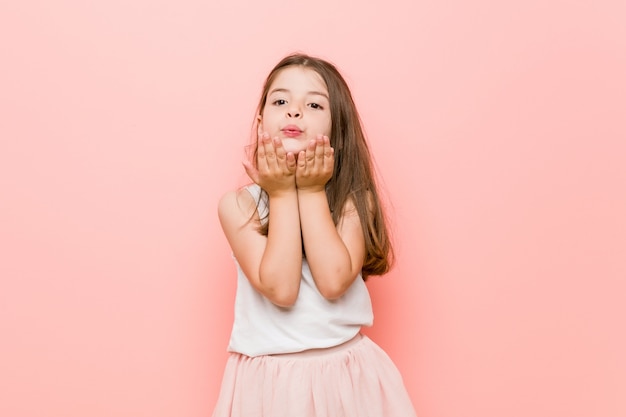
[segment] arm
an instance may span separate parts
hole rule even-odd
[[[324,186],[332,174],[334,159],[332,149],[327,138],[318,138],[317,143],[312,142],[305,152],[299,153],[296,178],[302,235],[306,256],[315,282],[321,294],[328,299],[336,299],[345,293],[361,270],[365,254],[364,238],[358,215],[352,201],[348,200],[342,214],[340,223],[335,227],[332,219],[325,191]]]
[[[301,277],[302,248],[297,193],[295,186],[295,157],[291,154],[286,154],[280,141],[271,141],[267,135],[263,135],[259,142],[258,161],[256,169],[248,163],[244,164],[248,175],[268,193],[270,207],[268,236],[263,236],[258,231],[260,221],[256,210],[256,203],[250,194],[244,190],[228,193],[219,201],[218,212],[221,224],[228,241],[239,264],[253,287],[276,305],[287,307],[294,304],[298,294]]]

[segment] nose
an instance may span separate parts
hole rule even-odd
[[[289,108],[287,110],[287,117],[290,118],[300,118],[302,115],[302,113],[299,107],[295,104],[291,104]]]

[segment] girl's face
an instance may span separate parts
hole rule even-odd
[[[305,67],[297,66],[291,66],[280,71],[269,88],[265,105],[258,117],[258,135],[267,132],[272,137],[279,137],[282,141],[283,145],[287,152],[292,152],[297,155],[300,151],[305,150],[309,141],[321,134],[330,137],[331,125],[331,117],[328,92],[325,83],[318,73]]]

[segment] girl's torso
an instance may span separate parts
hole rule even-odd
[[[302,260],[302,278],[299,292],[296,302],[291,308],[278,307],[256,291],[251,285],[235,259],[237,270],[237,291],[235,303],[235,317],[228,350],[251,356],[299,352],[304,350],[324,348],[336,346],[354,338],[363,326],[371,326],[373,322],[373,315],[370,297],[364,281],[359,275],[343,296],[336,300],[329,301],[321,295],[316,286],[306,259]],[[260,198],[261,190],[256,184],[246,188],[259,203],[258,207],[260,218],[264,217],[267,210],[265,202]]]

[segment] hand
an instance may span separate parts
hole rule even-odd
[[[334,168],[334,150],[330,145],[330,139],[326,136],[318,135],[316,139],[310,141],[305,151],[300,152],[297,159],[296,178],[296,185],[298,190],[307,191],[323,191],[326,184],[332,176]]]
[[[291,152],[286,152],[281,141],[278,137],[271,139],[268,133],[264,133],[258,138],[257,159],[257,163],[255,168],[250,161],[243,161],[245,171],[252,180],[263,188],[270,196],[279,193],[286,191],[295,190],[295,182],[296,160],[295,155]]]

